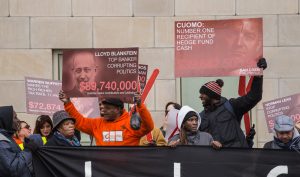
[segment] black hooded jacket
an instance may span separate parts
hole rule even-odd
[[[13,123],[13,107],[11,106],[2,106],[4,107],[0,107],[0,129],[3,129],[9,132],[13,132],[14,131],[12,127]]]
[[[247,148],[249,147],[245,138],[245,136],[240,126],[241,120],[243,115],[247,112],[251,110],[262,98],[262,94],[263,78],[258,76],[255,76],[252,84],[251,89],[246,95],[236,98],[232,98],[228,100],[223,97],[222,96],[220,101],[213,110],[206,110],[200,113],[202,121],[201,125],[199,129],[201,131],[205,131],[209,133],[213,136],[213,139],[222,143],[223,147],[242,147]],[[229,101],[229,102],[234,112],[229,111],[226,107],[225,102]]]
[[[12,138],[13,132],[14,134],[13,125],[13,107],[11,106],[3,106],[5,107],[0,107],[0,173],[0,177],[31,177],[32,165],[32,157],[30,152],[26,151],[22,151]]]

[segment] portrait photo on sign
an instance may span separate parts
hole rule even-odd
[[[106,98],[108,97],[119,98],[127,103],[132,103],[134,94],[137,90],[138,74],[138,48],[105,48],[101,49],[71,49],[63,51],[63,67],[62,88],[69,97],[93,97]]]
[[[176,77],[187,77],[210,76],[229,76],[252,75],[262,75],[262,70],[258,68],[256,64],[263,54],[262,18],[248,18],[244,19],[217,20],[197,21],[175,21],[175,73]],[[190,66],[187,71],[186,66]]]

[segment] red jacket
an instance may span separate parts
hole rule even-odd
[[[76,119],[76,124],[75,122],[76,129],[88,134],[94,136],[96,140],[96,145],[101,146],[138,146],[139,144],[140,138],[148,133],[154,128],[154,124],[150,113],[143,103],[140,108],[136,108],[142,118],[141,127],[139,130],[133,130],[130,126],[130,116],[128,112],[124,111],[120,117],[113,121],[106,121],[103,117],[97,118],[85,118],[79,113],[71,102],[67,103],[69,104],[65,104],[65,109],[70,115],[72,117]]]

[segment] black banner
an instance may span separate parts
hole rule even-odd
[[[215,150],[210,147],[188,146],[181,146],[176,148],[164,147],[90,147],[68,148],[42,147],[34,157],[34,168],[37,177],[109,177],[113,176],[118,177],[199,177],[280,177],[300,177],[300,154],[296,152],[291,152],[282,150],[246,149],[227,149]]]

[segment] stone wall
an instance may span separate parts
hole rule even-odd
[[[264,94],[262,102],[296,93],[300,91],[300,31],[299,0],[158,0],[32,0],[0,0],[0,91],[0,105],[14,105],[21,119],[25,119],[33,125],[36,116],[25,114],[24,76],[52,78],[54,69],[53,64],[53,49],[80,48],[127,47],[140,47],[140,62],[149,65],[151,71],[157,67],[162,69],[154,88],[150,93],[147,103],[158,127],[161,123],[164,106],[167,101],[180,101],[178,82],[174,76],[174,20],[212,19],[222,19],[256,17],[263,17],[264,23],[264,55],[268,60],[269,67],[265,72]],[[259,147],[266,141],[272,138],[272,134],[267,133],[261,102],[253,111],[253,117],[258,129],[258,138],[257,142]]]

